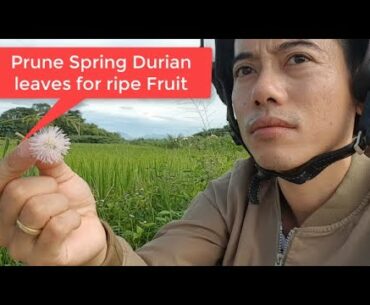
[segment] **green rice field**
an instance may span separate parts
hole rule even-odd
[[[108,222],[116,233],[122,236],[136,249],[151,239],[161,226],[171,221],[181,217],[193,198],[200,192],[206,188],[209,181],[218,177],[230,170],[237,159],[246,158],[247,154],[242,148],[235,145],[230,136],[212,137],[171,138],[164,140],[153,140],[128,142],[121,144],[72,144],[70,152],[66,157],[65,161],[72,169],[88,182],[95,196],[100,217]],[[0,249],[0,265],[19,265],[8,256],[6,249]],[[4,140],[0,140],[0,159],[5,155],[4,150],[8,151],[15,147],[15,142],[6,145]],[[36,170],[32,169],[26,175],[36,175]]]

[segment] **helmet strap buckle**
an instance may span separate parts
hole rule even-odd
[[[356,140],[353,147],[356,152],[361,155],[362,154],[365,152],[366,147],[364,148],[363,149],[360,145],[360,141],[363,142],[365,141],[361,141],[362,139],[362,131],[360,130],[357,135]]]

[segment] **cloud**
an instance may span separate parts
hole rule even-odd
[[[134,107],[126,106],[122,106],[119,108],[126,110],[132,110],[133,108]]]
[[[173,120],[173,117],[169,116],[159,115],[154,115],[153,118],[156,118],[164,120],[171,121]]]
[[[55,102],[55,100],[45,99],[0,99],[0,114],[12,108],[19,107],[26,107],[28,108],[37,103],[46,103],[52,106]]]
[[[175,122],[169,123],[168,121],[156,120],[158,121],[152,120],[148,121],[148,120],[141,118],[126,118],[124,119],[116,117],[108,120],[104,120],[104,117],[99,116],[101,117],[93,119],[94,121],[97,119],[102,119],[100,126],[108,130],[118,132],[122,134],[126,134],[133,138],[146,137],[155,135],[165,137],[168,135],[176,136],[181,135],[187,136],[195,133],[202,130],[202,128],[198,126],[194,125],[190,125],[184,126],[180,125]]]

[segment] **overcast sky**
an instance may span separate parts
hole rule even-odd
[[[77,106],[86,120],[110,131],[119,132],[126,138],[149,137],[161,137],[169,135],[175,136],[182,135],[186,136],[202,130],[206,126],[212,128],[221,127],[227,124],[226,117],[226,109],[213,89],[211,98],[207,100],[176,99],[172,100],[148,99],[144,100],[132,99],[87,99]],[[0,47],[108,47],[175,47],[188,46],[197,47],[200,43],[199,39],[76,39],[4,39],[0,39]],[[35,103],[46,102],[52,105],[56,100],[49,100],[0,99],[0,114],[8,109],[20,106],[28,107]]]

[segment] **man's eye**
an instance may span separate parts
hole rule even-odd
[[[254,71],[253,70],[251,67],[247,66],[243,66],[236,69],[236,70],[234,74],[235,79],[236,78],[245,76],[250,74]]]
[[[288,62],[288,64],[302,64],[302,63],[310,61],[310,59],[306,56],[302,54],[298,54],[291,56]]]

